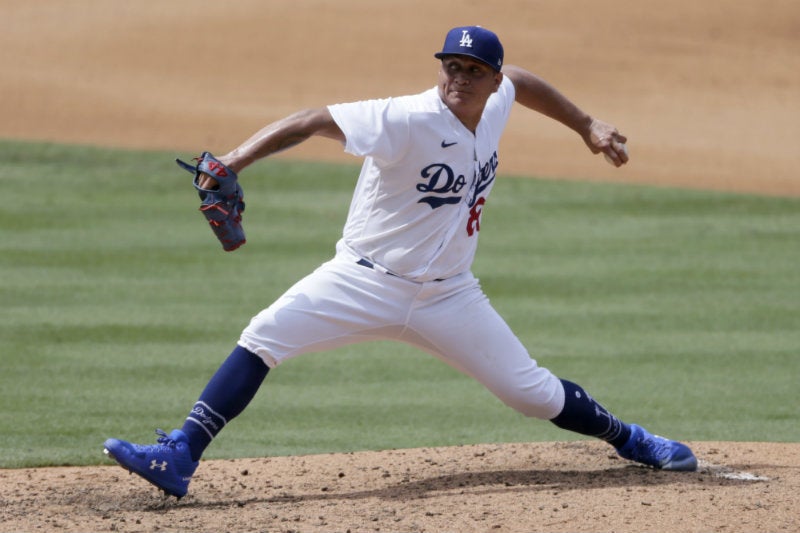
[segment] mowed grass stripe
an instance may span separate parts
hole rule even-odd
[[[330,255],[342,229],[358,167],[273,160],[261,162],[244,172],[246,247],[224,254],[199,213],[189,175],[174,164],[175,154],[0,141],[1,183],[10,194],[0,213],[0,361],[0,468],[102,462],[101,443],[108,435],[151,443],[153,428],[179,426],[204,384],[233,346],[248,319]],[[480,247],[474,270],[492,301],[537,359],[563,377],[576,380],[626,420],[641,422],[655,431],[686,440],[800,440],[796,389],[800,340],[800,200],[639,186],[523,179],[502,176],[483,212]],[[545,422],[527,420],[504,406],[480,386],[424,354],[394,343],[372,343],[295,359],[271,373],[248,410],[225,430],[205,457],[239,457],[530,440],[564,440],[577,438]],[[443,328],[459,325],[455,315]]]

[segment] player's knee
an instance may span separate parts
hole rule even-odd
[[[498,395],[505,404],[527,417],[548,420],[552,419],[560,413],[563,408],[564,400],[564,390],[559,380],[554,375],[552,379],[548,379],[533,386],[520,387],[506,394]]]
[[[507,400],[506,404],[527,417],[545,420],[549,420],[558,415],[560,408],[556,408],[552,403],[522,402],[508,402]]]
[[[246,349],[261,358],[268,368],[272,369],[280,364],[281,360],[273,356],[268,349],[254,342],[249,342],[243,335],[238,342],[238,345]]]

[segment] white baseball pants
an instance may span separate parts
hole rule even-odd
[[[559,379],[547,369],[539,366],[490,303],[474,275],[466,273],[442,281],[414,282],[356,263],[360,258],[341,248],[335,257],[298,282],[270,306],[255,316],[241,335],[239,345],[258,355],[271,369],[290,358],[306,353],[328,350],[354,343],[372,340],[396,340],[418,347],[481,383],[507,405],[527,416],[550,420],[560,413],[564,404],[564,389]]]

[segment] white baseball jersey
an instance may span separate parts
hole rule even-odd
[[[419,281],[447,278],[469,270],[476,252],[481,210],[494,183],[498,164],[498,144],[515,99],[514,85],[505,77],[500,87],[489,99],[475,134],[468,130],[442,101],[436,88],[411,96],[334,105],[328,108],[346,138],[345,151],[358,156],[366,156],[354,194],[343,235],[343,244],[362,257],[404,278]]]

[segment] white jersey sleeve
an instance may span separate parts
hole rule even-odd
[[[330,108],[335,119],[340,127],[345,133],[346,138],[345,151],[356,156],[371,156],[385,164],[396,160],[404,153],[408,146],[409,134],[408,113],[392,98],[357,102],[353,104],[341,104]]]

